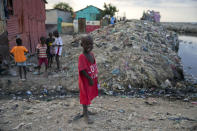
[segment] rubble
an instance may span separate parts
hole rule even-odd
[[[120,94],[131,95],[134,97],[138,97],[159,96],[164,95],[167,97],[171,96],[175,94],[180,98],[185,98],[179,94],[185,95],[185,94],[189,95],[185,89],[191,84],[183,82],[184,78],[181,61],[174,48],[177,43],[178,36],[174,33],[167,30],[160,24],[147,21],[132,20],[128,22],[121,22],[117,23],[114,27],[110,26],[104,27],[90,33],[90,34],[94,39],[94,47],[93,51],[95,55],[97,61],[97,65],[99,70],[99,79],[100,89],[104,91],[107,95],[116,95]],[[76,41],[80,43],[80,38],[84,35],[75,36],[74,40],[68,36],[62,37],[70,44],[64,45],[64,50],[63,54],[66,54],[61,59],[64,68],[66,66],[65,74],[66,72],[66,79],[70,82],[68,89],[74,89],[78,90],[76,83],[78,73],[77,64],[79,55],[82,51],[82,47],[73,46],[73,41]],[[181,93],[176,89],[181,86],[182,90],[183,89]],[[197,92],[194,88],[193,93]]]

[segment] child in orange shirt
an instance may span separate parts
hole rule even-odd
[[[19,38],[16,39],[17,46],[14,46],[10,52],[11,53],[14,55],[15,63],[16,61],[18,68],[19,66],[19,71],[20,79],[24,81],[25,79],[26,81],[26,62],[25,51],[27,54],[28,50],[23,46],[22,45],[22,40]],[[22,79],[22,68],[23,66],[24,74],[24,79]]]

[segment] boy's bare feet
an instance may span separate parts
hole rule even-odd
[[[75,117],[70,120],[68,120],[68,123],[71,123],[76,121],[82,118],[83,116],[83,114],[78,113]]]
[[[87,124],[93,124],[94,123],[93,120],[88,117],[88,115],[84,115],[84,119]]]
[[[96,115],[98,113],[94,112],[88,111],[88,115]]]

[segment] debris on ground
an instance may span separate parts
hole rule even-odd
[[[177,35],[171,35],[172,33],[164,28],[163,26],[158,23],[154,23],[147,21],[132,20],[116,23],[115,27],[109,26],[103,27],[90,33],[94,39],[94,47],[93,51],[95,55],[99,72],[99,79],[100,91],[108,95],[125,95],[131,97],[146,98],[151,96],[158,97],[162,96],[174,99],[183,99],[188,98],[188,101],[197,99],[197,85],[192,84],[185,82],[180,58],[174,50],[174,42],[172,39],[176,40]],[[64,42],[62,55],[60,59],[62,70],[56,70],[55,58],[51,67],[48,71],[48,75],[46,77],[43,69],[39,75],[36,68],[37,64],[36,56],[32,56],[28,58],[27,65],[28,72],[27,75],[27,80],[24,82],[18,82],[18,77],[8,77],[4,76],[0,81],[1,89],[0,96],[11,96],[15,99],[21,99],[22,96],[27,96],[32,98],[30,99],[41,98],[46,98],[49,100],[56,98],[60,98],[69,97],[78,92],[78,56],[82,53],[82,49],[80,45],[80,39],[83,35],[78,34],[74,36],[68,35],[62,35],[63,42]]]
[[[32,100],[28,101],[24,100],[10,100],[4,99],[0,101],[0,129],[4,131],[5,130],[15,130],[19,131],[24,130],[32,130],[38,131],[43,130],[52,131],[60,129],[62,130],[75,131],[85,130],[90,131],[97,131],[98,129],[101,131],[114,131],[147,130],[190,130],[195,131],[196,127],[197,117],[197,107],[189,102],[173,101],[166,100],[159,98],[149,99],[150,103],[153,99],[158,103],[153,106],[148,105],[144,104],[145,99],[139,98],[123,98],[119,96],[116,97],[112,96],[100,96],[95,99],[89,108],[89,111],[96,113],[90,116],[91,119],[95,121],[93,125],[87,125],[84,121],[82,114],[82,107],[79,102],[77,97],[67,98],[62,100],[58,99],[52,100],[54,101]]]

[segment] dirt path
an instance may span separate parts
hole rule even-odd
[[[188,130],[188,131],[197,129],[197,106],[193,104],[179,101],[174,101],[164,100],[159,98],[155,99],[150,98],[148,99],[137,98],[117,97],[101,96],[96,98],[90,108],[90,110],[98,114],[90,117],[94,120],[94,124],[90,125],[85,124],[83,118],[79,120],[70,123],[69,121],[78,113],[82,111],[81,105],[79,103],[78,98],[67,98],[63,100],[44,101],[34,100],[29,101],[25,100],[17,101],[19,100],[0,100],[0,130],[5,131],[10,130],[27,131],[25,130],[42,131],[134,131],[132,130],[140,131],[138,130],[148,131],[152,130],[156,131],[167,130],[165,131],[174,130]]]

